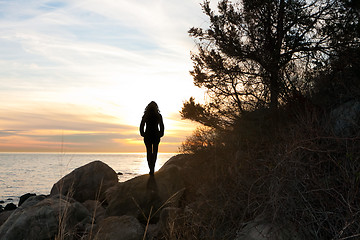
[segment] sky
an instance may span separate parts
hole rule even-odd
[[[193,96],[200,101],[205,98],[204,92],[193,85],[193,80],[189,72],[193,68],[189,53],[196,50],[196,45],[187,32],[192,26],[203,27],[207,24],[206,16],[202,13],[199,0],[75,0],[54,1],[34,0],[0,0],[0,152],[143,152],[145,148],[138,129],[146,105],[151,101],[157,101],[164,120],[165,134],[161,141],[159,152],[177,152],[180,145],[196,126],[193,122],[181,119],[179,112],[184,101]]]

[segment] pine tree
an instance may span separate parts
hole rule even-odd
[[[182,117],[197,121],[201,115],[203,123],[206,115],[212,121],[207,124],[219,127],[219,123],[231,123],[244,112],[263,107],[267,107],[274,111],[294,94],[300,94],[307,82],[306,73],[312,73],[326,66],[337,45],[332,41],[332,37],[326,29],[333,21],[334,12],[339,11],[340,7],[336,0],[245,0],[233,3],[227,0],[223,0],[218,3],[217,11],[213,11],[208,0],[202,4],[203,10],[210,20],[208,28],[191,28],[188,33],[196,40],[198,48],[197,52],[192,53],[193,68],[191,72],[196,86],[206,89],[211,101],[205,106],[197,105],[199,111],[187,111],[195,106],[194,99],[185,102],[182,111]],[[199,116],[189,114],[201,113]]]

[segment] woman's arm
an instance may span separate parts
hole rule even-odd
[[[164,135],[164,126],[162,117],[160,114],[160,123],[159,121],[160,129],[160,137],[163,137]]]
[[[140,134],[143,138],[145,134],[145,133],[144,129],[145,125],[144,117],[143,117],[140,124]]]

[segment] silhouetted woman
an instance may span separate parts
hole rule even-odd
[[[156,102],[152,101],[147,106],[145,110],[141,121],[140,128],[140,133],[144,138],[144,142],[146,146],[147,152],[147,157],[148,165],[150,169],[150,175],[154,174],[155,163],[157,158],[158,148],[159,143],[161,138],[164,134],[164,127],[163,120]]]

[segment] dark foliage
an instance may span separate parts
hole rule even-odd
[[[189,32],[191,36],[197,40],[198,51],[192,54],[194,68],[191,72],[194,78],[194,84],[207,90],[210,101],[204,105],[195,104],[194,98],[183,104],[182,116],[208,126],[223,127],[233,123],[243,114],[256,109],[270,107],[274,112],[280,104],[285,104],[295,96],[303,95],[312,89],[314,77],[333,70],[335,59],[345,64],[341,59],[348,54],[359,48],[359,8],[354,1],[317,0],[309,1],[288,1],[284,0],[270,1],[249,1],[245,0],[234,3],[225,0],[221,0],[218,5],[217,12],[211,9],[209,2],[205,1],[202,6],[210,21],[209,28],[191,28]],[[199,111],[193,111],[195,106]],[[358,57],[353,53],[354,59]]]
[[[204,11],[211,21],[208,29],[192,28],[189,34],[198,40],[199,52],[193,54],[194,69],[192,73],[195,85],[207,89],[211,101],[203,105],[195,103],[193,98],[183,104],[182,116],[210,127],[199,129],[183,143],[182,150],[221,163],[216,165],[217,172],[212,182],[203,188],[196,201],[188,205],[187,211],[173,220],[180,220],[167,239],[234,239],[254,220],[271,224],[274,235],[287,233],[290,237],[296,235],[304,239],[356,239],[360,237],[360,134],[357,129],[353,137],[341,137],[334,135],[331,129],[330,112],[340,104],[354,99],[360,100],[360,5],[356,0],[270,1],[242,1],[234,4],[224,0],[219,3],[216,13],[206,1],[203,5]]]

